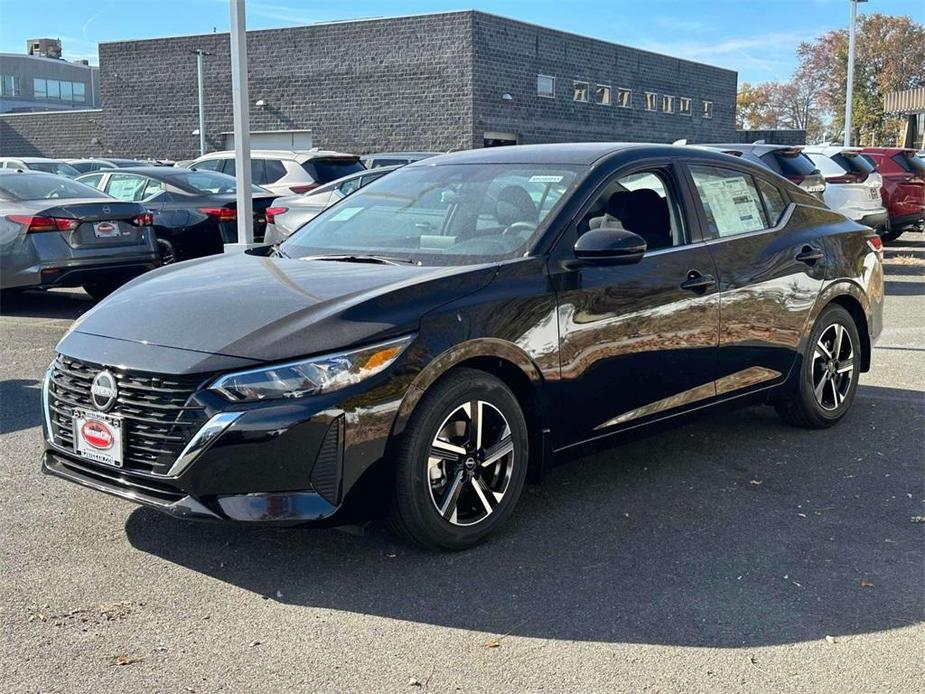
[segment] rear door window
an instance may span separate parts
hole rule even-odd
[[[143,200],[148,200],[161,193],[165,190],[163,182],[153,179],[148,179],[143,195]]]
[[[222,159],[212,159],[210,160],[205,160],[196,164],[191,167],[192,170],[215,171],[219,171],[222,163]]]
[[[147,183],[147,179],[137,175],[116,173],[111,175],[107,185],[107,193],[117,199],[125,201],[138,201],[143,198],[144,190]]]
[[[252,183],[259,185],[261,185],[268,182],[266,174],[266,160],[262,159],[251,159],[251,173]]]
[[[744,173],[719,167],[694,165],[689,168],[711,233],[721,238],[761,230],[769,227],[762,202],[752,176]]]
[[[103,177],[104,173],[97,173],[95,174],[89,175],[81,177],[79,182],[88,185],[95,187],[93,188],[101,189],[101,181]]]
[[[232,158],[222,160],[222,165],[219,170],[221,172],[232,177],[236,176],[236,161]]]
[[[353,173],[363,171],[365,167],[360,163],[358,158],[317,158],[302,163],[303,169],[318,183],[328,183]]]

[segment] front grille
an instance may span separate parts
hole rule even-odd
[[[203,376],[183,377],[108,368],[117,380],[118,398],[109,413],[123,416],[124,469],[163,474],[167,472],[185,446],[206,420],[203,407],[190,403],[190,397],[204,381]],[[73,411],[75,407],[96,411],[89,394],[93,378],[106,367],[80,361],[59,355],[52,365],[48,386],[49,419],[54,443],[66,449],[74,450]]]

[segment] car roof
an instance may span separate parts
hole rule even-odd
[[[803,152],[814,154],[821,154],[827,156],[832,156],[843,153],[862,154],[862,148],[858,147],[846,147],[842,145],[826,144],[810,145],[803,148]]]
[[[863,147],[860,151],[868,153],[895,154],[905,152],[916,154],[916,148],[896,147]]]
[[[528,145],[517,145],[467,150],[439,155],[411,163],[408,167],[431,166],[446,164],[499,163],[523,164],[534,163],[589,165],[604,157],[626,149],[645,147],[670,147],[670,145],[647,145],[638,143],[587,142]]]
[[[27,157],[5,156],[0,158],[0,160],[11,160],[20,161],[27,164],[30,163],[45,163],[49,162],[56,163],[68,163],[63,159],[39,157]]]
[[[311,150],[285,150],[263,149],[251,149],[251,158],[274,158],[292,160],[302,162],[317,158],[327,158],[331,157],[344,158],[359,158],[358,155],[330,150],[315,149]],[[222,159],[235,157],[235,150],[223,150],[209,153],[197,158],[193,162],[218,158]]]
[[[361,155],[361,159],[388,158],[393,157],[398,158],[413,157],[426,158],[443,154],[443,152],[404,151],[396,151],[392,152],[374,152]]]
[[[66,178],[57,174],[35,170],[22,170],[5,168],[7,169],[0,169],[0,175],[14,175],[37,176],[41,176],[59,178]]]
[[[188,169],[182,168],[148,165],[124,167],[102,171],[87,172],[81,176],[96,175],[101,173],[114,175],[119,174],[135,174],[156,177],[169,177],[175,175],[195,173]],[[219,173],[217,172],[207,172],[210,173]]]

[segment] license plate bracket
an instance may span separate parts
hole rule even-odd
[[[72,421],[75,453],[79,456],[100,463],[120,468],[123,466],[124,450],[124,421],[121,416],[80,409],[74,409]]]
[[[110,221],[100,221],[93,224],[95,237],[104,239],[117,238],[121,235],[120,227],[118,222]]]

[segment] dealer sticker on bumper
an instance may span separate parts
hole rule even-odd
[[[123,462],[123,451],[122,420],[120,416],[110,415],[84,410],[75,409],[73,420],[74,444],[76,453],[80,456],[93,461],[122,468]]]

